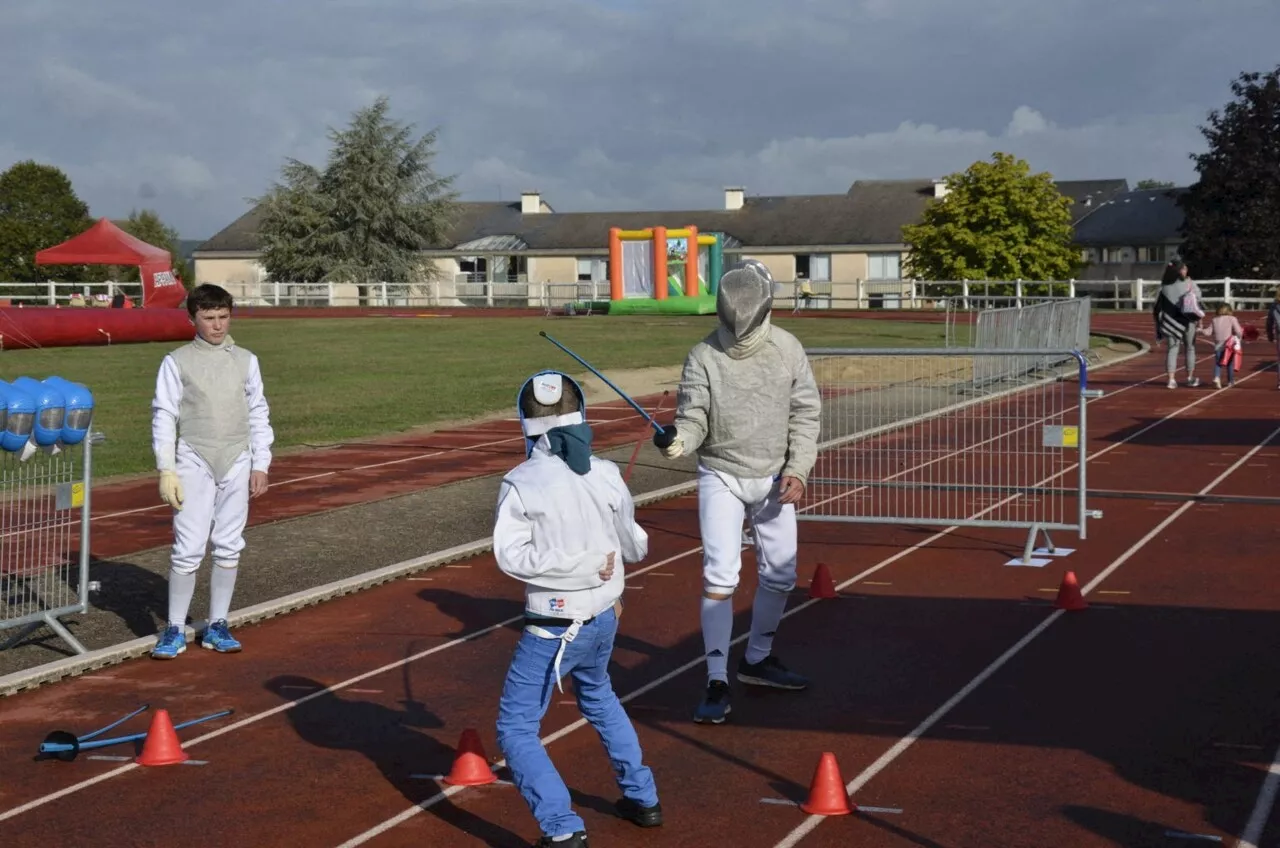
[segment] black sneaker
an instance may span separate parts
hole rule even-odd
[[[776,657],[771,655],[755,664],[748,664],[744,658],[739,662],[736,679],[745,684],[789,690],[804,690],[810,682],[805,678],[788,670]]]
[[[656,804],[650,807],[644,807],[634,800],[629,798],[623,797],[616,802],[616,811],[620,817],[642,828],[647,828],[661,826],[663,822],[662,808],[660,804]]]
[[[697,723],[711,723],[716,724],[723,723],[726,717],[731,710],[730,701],[730,689],[725,681],[713,680],[708,684],[705,695],[695,712],[693,720]]]
[[[532,848],[588,848],[587,836],[585,831],[579,831],[567,840],[556,842],[549,836],[543,836]]]

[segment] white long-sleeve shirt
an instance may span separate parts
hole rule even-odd
[[[526,612],[533,616],[583,620],[603,612],[621,596],[625,581],[624,563],[636,563],[648,555],[648,535],[635,521],[634,501],[615,463],[592,456],[590,472],[580,476],[550,452],[545,435],[538,440],[529,459],[510,471],[502,480],[498,496],[493,535],[494,556],[501,571],[526,584]],[[611,551],[615,554],[613,575],[607,582],[599,578]]]
[[[223,478],[237,459],[248,450],[252,471],[268,471],[272,460],[273,431],[258,359],[253,353],[237,346],[229,337],[220,345],[214,346],[198,338],[165,356],[158,371],[155,394],[152,404],[152,438],[157,471],[176,470],[178,443],[182,442],[206,462],[219,480]]]

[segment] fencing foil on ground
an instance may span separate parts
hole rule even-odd
[[[1087,360],[1079,350],[935,348],[888,349],[812,348],[807,350],[823,401],[818,461],[810,479],[801,520],[927,526],[961,526],[1027,529],[1024,563],[1031,564],[1035,540],[1043,533],[1050,551],[1049,531],[1070,531],[1085,539],[1088,519],[1102,517],[1086,504],[1087,402],[1102,393],[1087,387]],[[1031,378],[1016,364],[1037,356],[1070,362]]]
[[[89,606],[90,522],[93,445],[104,441],[102,433],[92,433],[76,446],[63,446],[54,455],[41,450],[24,462],[15,453],[0,453],[0,633],[16,628],[16,632],[0,642],[0,651],[11,647],[39,628],[46,625],[80,654],[88,651],[59,620],[62,616],[87,613]]]

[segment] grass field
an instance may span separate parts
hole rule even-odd
[[[509,411],[520,383],[531,373],[551,366],[577,375],[584,369],[537,334],[543,329],[602,370],[680,365],[691,346],[714,327],[714,318],[637,317],[621,319],[595,318],[301,319],[244,319],[233,321],[232,336],[260,357],[278,449],[391,433],[429,424]],[[164,354],[178,345],[158,344],[6,351],[0,355],[0,379],[58,376],[85,384],[96,394],[95,427],[109,438],[95,453],[95,478],[152,470],[150,407],[157,367]],[[775,317],[776,324],[794,333],[807,346],[886,347],[939,347],[945,342],[942,323]]]

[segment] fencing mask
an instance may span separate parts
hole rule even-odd
[[[532,375],[522,386],[517,397],[517,406],[526,446],[526,456],[530,455],[539,437],[545,434],[554,435],[552,453],[570,452],[574,455],[572,465],[580,466],[581,446],[576,444],[565,446],[558,444],[567,437],[574,442],[585,442],[589,456],[590,431],[586,421],[585,394],[576,381],[564,372],[549,370]]]
[[[723,328],[739,341],[765,321],[773,307],[773,276],[759,259],[747,259],[731,264],[719,282],[719,290],[716,294],[716,312]]]
[[[735,263],[726,271],[719,281],[717,297],[717,312],[721,325],[735,340],[740,341],[764,323],[772,307],[774,283],[768,268],[759,260],[747,259]]]

